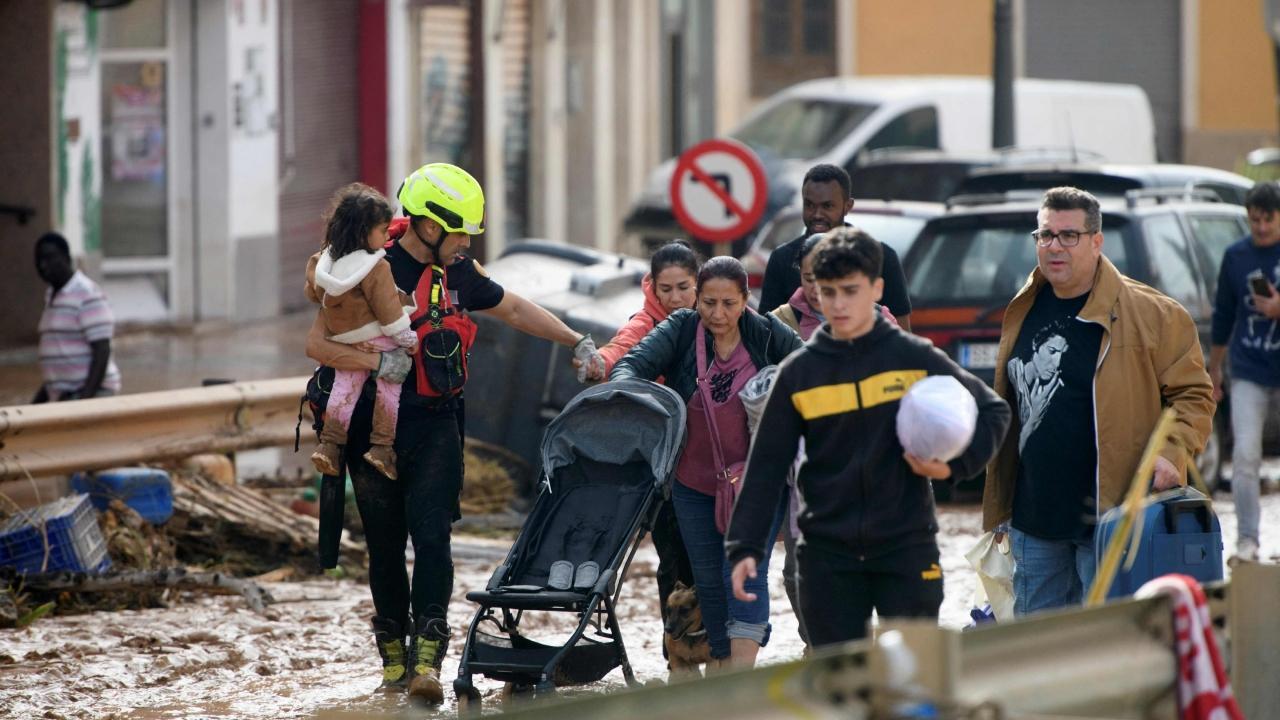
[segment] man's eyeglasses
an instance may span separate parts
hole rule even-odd
[[[1046,248],[1050,246],[1055,238],[1057,239],[1061,247],[1066,248],[1074,247],[1078,245],[1082,237],[1092,235],[1093,231],[1086,230],[1082,231],[1070,230],[1066,230],[1055,233],[1050,231],[1040,230],[1030,232],[1031,236],[1038,246],[1042,248]]]

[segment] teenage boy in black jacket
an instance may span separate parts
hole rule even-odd
[[[746,473],[726,539],[735,596],[748,600],[742,583],[754,575],[768,538],[773,513],[786,489],[786,475],[803,436],[807,455],[798,480],[803,502],[799,519],[798,578],[800,609],[814,647],[865,637],[873,607],[881,617],[936,617],[944,596],[931,479],[968,478],[980,472],[999,448],[1012,417],[1006,402],[925,340],[898,329],[874,311],[883,289],[881,244],[862,231],[844,227],[830,232],[817,248],[814,269],[826,322],[805,346],[782,362],[749,456]],[[968,449],[949,463],[907,455],[895,434],[899,401],[913,383],[930,375],[952,375],[974,395],[979,411],[975,433]]]

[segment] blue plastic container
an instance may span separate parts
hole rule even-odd
[[[87,495],[80,494],[71,496],[31,509],[22,511],[0,524],[0,566],[12,566],[25,573],[64,571],[102,572],[110,568],[110,563],[105,540],[98,526],[96,514]],[[48,555],[45,562],[47,537]]]
[[[1222,580],[1224,575],[1222,538],[1220,524],[1213,510],[1211,500],[1193,488],[1176,488],[1153,497],[1151,504],[1145,507],[1141,529],[1134,530],[1142,534],[1132,566],[1127,572],[1124,567],[1133,551],[1131,543],[1126,543],[1119,569],[1108,593],[1108,599],[1130,596],[1149,580],[1170,573],[1189,575],[1202,583]],[[1122,508],[1116,507],[1102,516],[1095,538],[1099,558],[1103,554],[1122,515]]]
[[[112,499],[119,499],[139,513],[142,518],[153,525],[161,525],[173,515],[172,483],[167,472],[152,468],[114,468],[90,474],[76,474],[71,479],[71,486],[75,491],[89,494],[95,507],[99,510],[105,510]]]

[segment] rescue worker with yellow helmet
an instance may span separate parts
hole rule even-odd
[[[464,359],[473,328],[466,312],[482,312],[528,334],[572,347],[582,375],[604,367],[591,337],[577,333],[545,309],[501,287],[490,278],[479,263],[465,256],[472,237],[484,231],[484,194],[478,182],[462,168],[441,162],[422,166],[405,179],[397,194],[405,218],[393,221],[386,253],[396,284],[409,305],[424,348],[412,357],[402,350],[379,353],[326,340],[322,324],[314,324],[307,343],[307,356],[333,368],[376,371],[379,377],[403,380],[395,446],[398,480],[391,480],[362,461],[371,428],[372,402],[361,400],[351,420],[346,457],[369,549],[369,579],[375,612],[372,624],[383,667],[384,687],[407,687],[409,694],[434,705],[444,700],[440,672],[450,635],[446,612],[454,584],[450,542],[451,525],[458,517],[462,475],[463,406],[460,385],[465,378],[465,363],[433,366],[432,356],[447,355]],[[405,540],[412,539],[415,555],[412,579],[406,571]],[[461,352],[427,353],[435,345],[462,342]]]

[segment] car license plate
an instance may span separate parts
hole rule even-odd
[[[959,348],[959,363],[962,367],[974,369],[990,369],[995,367],[998,349],[998,343],[962,343]]]

